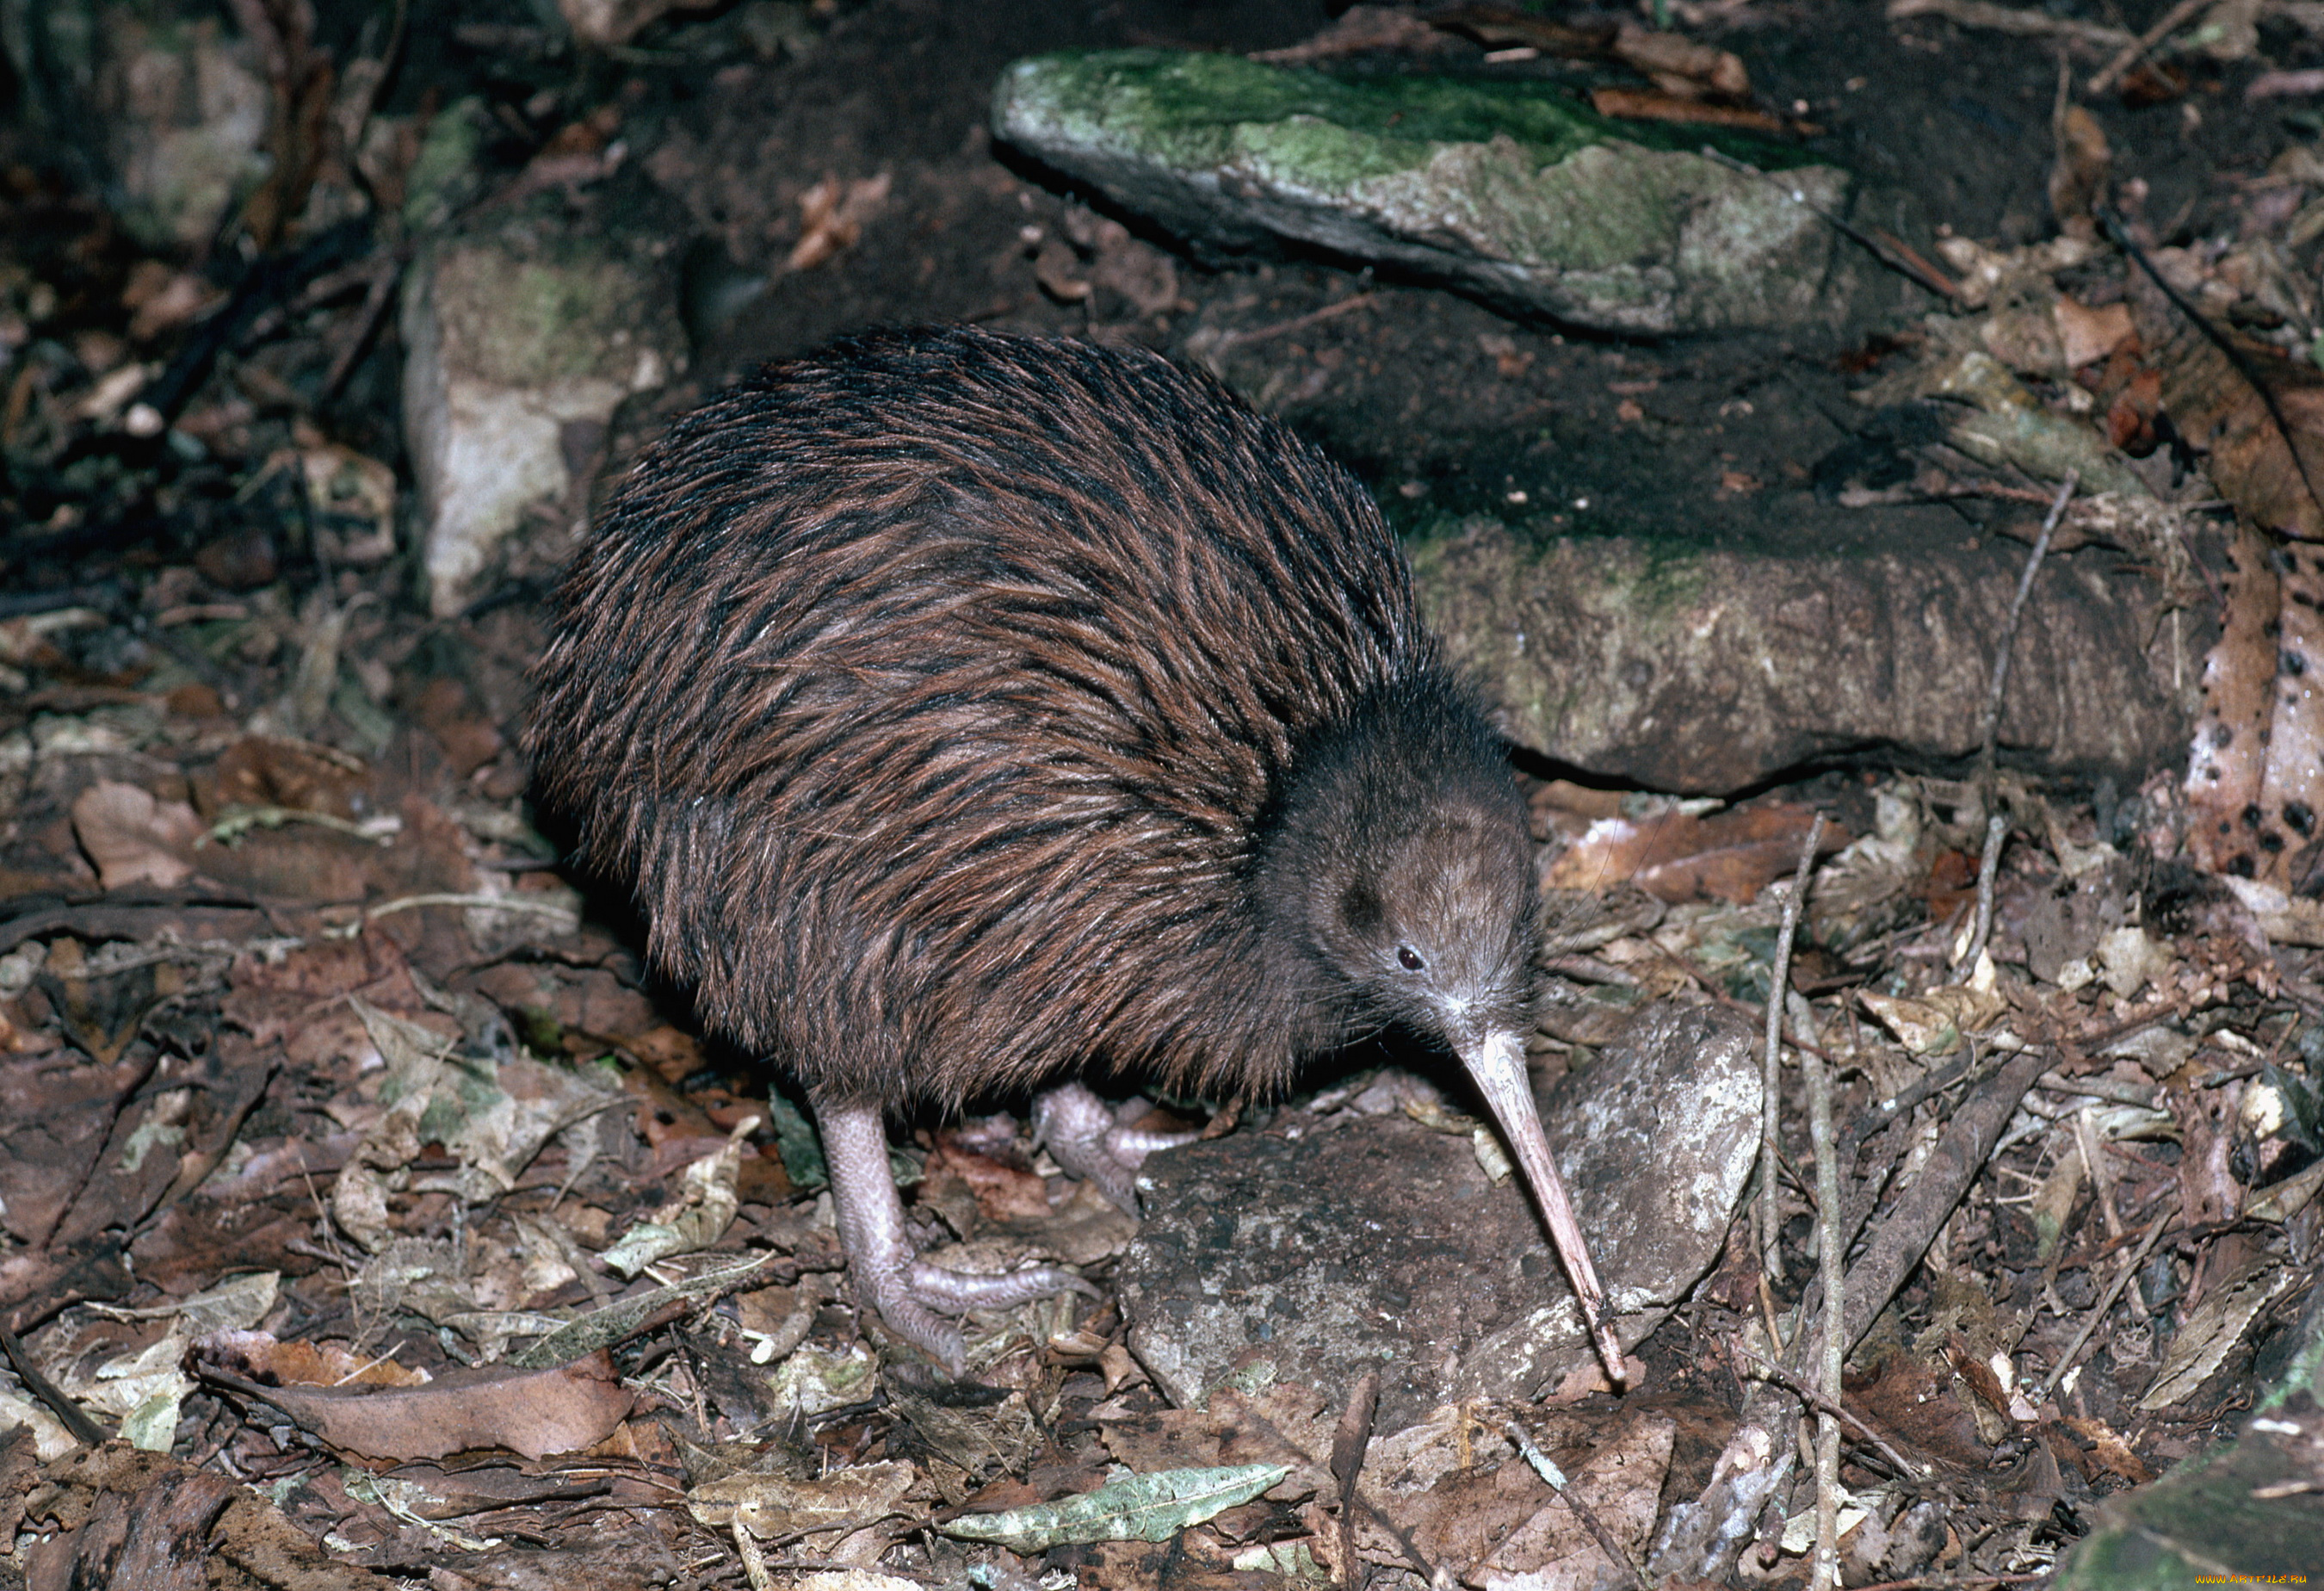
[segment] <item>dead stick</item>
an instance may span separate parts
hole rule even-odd
[[[1611,1564],[1627,1569],[1637,1591],[1654,1591],[1643,1570],[1563,1474],[1515,1420],[1507,1421],[1503,1429],[1535,1471],[1575,1513]]]
[[[1916,1478],[1927,1473],[1923,1466],[1908,1460],[1886,1442],[1872,1427],[1845,1408],[1844,1404],[1826,1400],[1812,1385],[1784,1370],[1781,1365],[1738,1346],[1733,1350],[1756,1366],[1766,1376],[1786,1387],[1812,1407],[1827,1411],[1856,1430],[1864,1441],[1904,1475]]]
[[[1343,1587],[1355,1587],[1357,1564],[1354,1523],[1357,1483],[1375,1421],[1380,1377],[1377,1369],[1365,1373],[1353,1390],[1334,1434],[1329,1467],[1339,1487],[1337,1584]]]
[[[1820,1059],[1803,1052],[1800,1059],[1816,1169],[1820,1270],[1825,1301],[1818,1391],[1824,1402],[1835,1406],[1840,1399],[1843,1349],[1840,1336],[1845,1304],[1839,1163],[1833,1125],[1829,1072]],[[1835,1591],[1839,1584],[1838,1540],[1840,1424],[1828,1409],[1819,1409],[1816,1452],[1817,1539],[1811,1579],[1812,1591]],[[1785,912],[1785,928],[1778,944],[1778,985],[1770,1009],[1780,1008],[1792,930],[1807,885],[1821,824],[1820,814],[1812,828]]]
[[[2009,827],[2008,819],[1997,812],[1988,817],[1980,863],[1972,930],[1962,955],[1955,965],[1973,970],[1988,942],[1992,925],[1998,861]]]
[[[1908,1277],[1992,1153],[2012,1114],[2052,1058],[2042,1049],[2030,1047],[2013,1058],[1956,1110],[1942,1138],[1916,1179],[1872,1232],[1864,1255],[1851,1271],[1845,1344],[1853,1347]]]
[[[1862,1587],[1858,1591],[1965,1591],[1969,1588],[2018,1584],[2048,1579],[2052,1576],[2042,1573],[2009,1573],[2000,1574],[1924,1577],[1880,1582]]]
[[[1916,253],[1884,233],[1871,236],[1833,212],[1810,200],[1803,190],[1776,173],[1766,171],[1706,143],[1698,152],[1702,157],[1738,173],[1757,177],[1775,186],[1779,192],[1872,254],[1879,262],[1947,300],[1959,300],[1961,289]]]
[[[2015,1057],[1964,1100],[1916,1179],[1873,1230],[1865,1253],[1850,1272],[1842,1309],[1841,1351],[1855,1346],[1918,1264],[1933,1238],[1990,1156],[2017,1105],[2049,1062],[2043,1051],[2030,1048]],[[1673,1575],[1695,1581],[1723,1581],[1748,1544],[1760,1510],[1789,1474],[1796,1452],[1791,1427],[1795,1402],[1781,1387],[1764,1382],[1747,1396],[1742,1415],[1702,1495],[1671,1509],[1649,1566],[1649,1577],[1660,1581]],[[1796,1374],[1803,1365],[1812,1332],[1797,1330],[1785,1355],[1786,1368]]]
[[[1998,645],[1983,717],[1978,782],[1989,809],[1997,749],[1998,725],[2014,652],[2014,645],[2034,578],[2047,552],[2053,533],[2078,486],[2078,470],[2069,469],[2046,516],[2018,582]]]
[[[2107,92],[2119,78],[2171,33],[2213,4],[2217,0],[2179,0],[2155,23],[2124,48],[2088,81],[2085,91],[2093,97]]]
[[[1773,966],[1769,997],[1766,1005],[1763,1062],[1760,1163],[1757,1194],[1758,1231],[1763,1271],[1772,1275],[1778,1263],[1779,1224],[1776,1198],[1780,1116],[1780,1058],[1789,966],[1802,904],[1825,820],[1820,812],[1812,819],[1792,888],[1785,900]]]
[[[1379,296],[1375,291],[1364,291],[1299,316],[1251,330],[1228,333],[1220,339],[1215,351],[1222,354],[1231,348],[1241,348],[1282,335],[1301,330],[1370,303]]]
[[[2278,397],[2275,389],[2233,338],[2219,328],[2167,279],[2132,236],[2121,217],[2107,206],[2093,206],[2092,214],[2114,242],[2126,252],[2167,301],[2191,322],[2226,359],[2261,401],[2286,449],[2290,459],[2311,503],[2324,507],[2324,495],[2310,475],[2305,457],[2297,444],[2297,434]]]
[[[2104,1295],[2098,1300],[2038,1389],[2033,1401],[2037,1408],[2052,1395],[2101,1320],[2111,1309],[2170,1221],[2177,1215],[2182,1200],[2175,1198],[2149,1227],[2135,1251],[2129,1255]]]

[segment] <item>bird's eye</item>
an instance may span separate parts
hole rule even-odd
[[[1399,946],[1397,952],[1398,961],[1402,967],[1408,971],[1421,971],[1425,965],[1421,957],[1407,946]]]

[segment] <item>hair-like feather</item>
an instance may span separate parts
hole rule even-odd
[[[642,459],[560,587],[529,742],[545,800],[571,815],[586,865],[632,887],[649,920],[649,952],[734,1040],[791,1068],[822,1100],[949,1105],[1090,1065],[1146,1072],[1189,1092],[1277,1090],[1301,1057],[1407,1013],[1373,974],[1420,920],[1439,943],[1468,937],[1504,1012],[1523,1006],[1534,924],[1521,812],[1499,744],[1421,623],[1406,563],[1378,509],[1348,473],[1216,384],[1149,353],[954,328],[871,333],[757,375],[682,420]]]

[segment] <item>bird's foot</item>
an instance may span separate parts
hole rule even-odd
[[[1035,1265],[1000,1274],[976,1274],[953,1271],[911,1255],[907,1247],[902,1263],[851,1263],[859,1300],[876,1310],[890,1328],[958,1378],[965,1373],[965,1341],[960,1327],[950,1319],[973,1309],[1002,1309],[1066,1291],[1098,1297],[1099,1290],[1079,1276],[1056,1266]]]
[[[818,1114],[843,1245],[847,1254],[851,1282],[859,1303],[876,1311],[891,1329],[958,1378],[965,1374],[965,1343],[959,1327],[942,1317],[980,1308],[1005,1308],[1063,1291],[1099,1296],[1098,1289],[1069,1271],[1046,1264],[989,1276],[951,1271],[918,1258],[906,1233],[902,1209],[889,1168],[884,1130],[876,1106],[823,1107]]]
[[[1150,1132],[1120,1123],[1113,1109],[1083,1084],[1070,1081],[1047,1090],[1036,1100],[1033,1115],[1036,1140],[1066,1172],[1092,1183],[1121,1210],[1134,1217],[1140,1214],[1135,1183],[1136,1175],[1147,1156],[1157,1150],[1183,1145],[1199,1140],[1199,1132]]]

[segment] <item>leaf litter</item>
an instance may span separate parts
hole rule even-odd
[[[1785,1100],[1772,1256],[1738,1237],[1645,1358],[1654,1400],[1624,1407],[1586,1384],[1508,1408],[1471,1400],[1395,1431],[1344,1430],[1351,1389],[1275,1381],[1167,1408],[1126,1346],[1119,1311],[1056,1300],[971,1325],[978,1385],[954,1387],[887,1351],[845,1306],[812,1129],[645,976],[623,927],[590,915],[530,821],[513,731],[535,629],[522,603],[436,623],[398,597],[392,449],[261,415],[269,361],[192,392],[180,428],[216,450],[168,483],[113,460],[115,496],[58,486],[69,447],[137,434],[156,377],[124,350],[195,336],[223,299],[208,275],[159,258],[120,263],[105,338],[43,353],[0,325],[13,372],[4,427],[47,534],[221,491],[283,512],[179,540],[114,589],[0,617],[0,770],[10,814],[0,945],[0,1296],[10,1337],[0,1513],[38,1577],[96,1564],[124,1507],[267,1584],[501,1583],[512,1555],[578,1585],[670,1582],[682,1566],[818,1563],[798,1584],[926,1584],[970,1562],[915,1529],[977,1536],[991,1584],[1064,1569],[1093,1586],[1277,1579],[1544,1586],[1680,1568],[1674,1520],[1752,1469],[1750,1403],[1813,1326],[1808,1251],[1821,1220],[1852,1218],[1851,1271],[1907,1248],[1906,1277],[1850,1328],[1840,1562],[1851,1579],[2043,1573],[2111,1496],[2202,1450],[2302,1337],[2318,1234],[2324,1020],[2313,623],[2320,474],[2314,247],[2324,227],[2324,163],[2298,144],[2238,190],[2239,225],[2200,236],[2147,215],[2071,91],[2052,118],[2052,239],[1933,243],[1951,292],[1858,393],[1869,410],[1923,407],[1941,421],[1884,484],[1843,483],[1852,503],[1995,501],[2021,541],[2068,473],[2077,480],[2054,546],[2112,545],[2156,574],[2158,626],[2215,623],[2189,763],[2129,791],[1848,772],[1727,806],[1544,782],[1536,792],[1555,976],[1536,1063],[1579,1067],[1647,999],[1781,1005],[1784,1031],[1838,1068],[1848,1210],[1816,1208],[1804,1117]],[[921,1218],[998,1263],[1030,1249],[1104,1273],[1130,1228],[1056,1176],[1013,1116],[929,1125],[901,1152]],[[1571,35],[1532,14],[1467,5],[1430,23],[1357,6],[1310,51],[1435,50],[1448,34],[1633,72],[1592,92],[1617,113],[1796,121],[1760,105],[1735,52],[1630,22]],[[2051,9],[1896,0],[1891,18],[2062,42],[2083,92],[2165,96],[2200,63],[2249,61],[2315,21],[2294,5],[2191,6],[2156,39]],[[1011,267],[1058,304],[1177,313],[1193,277],[1119,224],[1075,210]],[[788,270],[826,279],[852,269],[901,190],[886,172],[821,179],[795,196]],[[542,145],[501,199],[616,170],[603,127]],[[1783,889],[1813,813],[1829,819],[1786,989],[1772,987]],[[1813,1549],[1813,1507],[1785,1478],[1757,1550],[1795,1570]],[[301,335],[333,365],[363,339],[352,301]],[[1978,881],[1988,817],[2008,831],[1988,887]],[[1984,1110],[1992,1131],[1962,1152],[1946,1124]],[[37,308],[30,280],[8,276],[9,316]],[[118,1439],[80,1447],[60,1406]],[[1912,1208],[1963,1157],[1954,1197]],[[1992,939],[1969,957],[1967,924],[1989,907]]]

